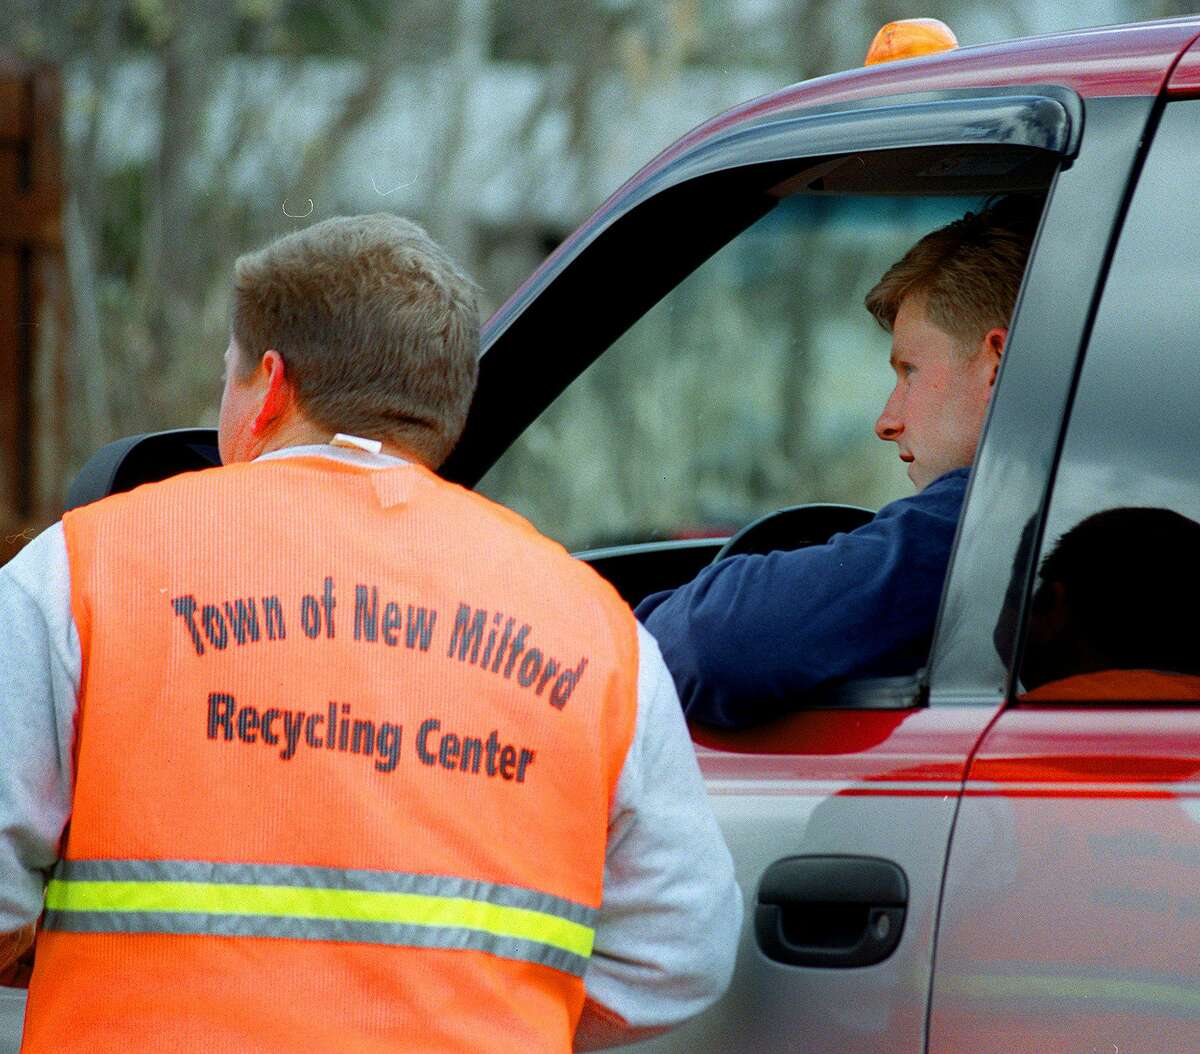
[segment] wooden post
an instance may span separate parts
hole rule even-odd
[[[53,518],[53,511],[39,508],[37,478],[41,428],[35,400],[35,359],[40,350],[48,350],[58,361],[46,364],[52,376],[60,373],[66,335],[58,324],[52,327],[57,336],[51,349],[39,338],[38,329],[48,314],[42,277],[47,267],[62,268],[61,208],[62,194],[60,138],[61,88],[57,72],[47,67],[32,67],[0,60],[0,564],[27,540],[26,528],[39,519]],[[66,283],[54,283],[62,292]]]

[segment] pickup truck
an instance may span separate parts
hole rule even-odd
[[[710,297],[734,298],[748,317],[760,310],[764,283],[797,252],[829,254],[830,284],[790,290],[800,312],[806,299],[843,298],[861,315],[861,291],[838,290],[832,261],[849,245],[884,268],[923,232],[998,194],[1030,193],[1045,203],[967,495],[927,665],[914,677],[833,685],[772,725],[737,733],[694,727],[697,753],[745,895],[746,919],[732,988],[699,1019],[644,1045],[645,1051],[803,1052],[1161,1054],[1200,1050],[1200,711],[1194,703],[1113,689],[1092,699],[1027,699],[1020,676],[1041,559],[1067,530],[1098,511],[1131,506],[1167,509],[1200,520],[1200,175],[1200,16],[965,48],[828,75],[746,103],[702,125],[648,163],[565,242],[486,324],[480,386],[465,434],[443,474],[489,493],[521,508],[520,480],[537,487],[537,471],[495,464],[541,426],[540,457],[576,415],[561,410],[596,368],[629,363],[631,333],[654,327],[637,352],[658,348],[664,385],[649,416],[674,421],[666,402],[686,403],[688,377],[710,383],[734,369],[731,398],[759,383],[754,371],[774,350],[708,334],[703,353],[732,355],[732,366],[682,358],[705,327]],[[101,452],[76,484],[75,502],[215,460],[213,435],[197,430],[128,439]],[[581,552],[631,601],[689,578],[726,548],[723,540],[675,537]],[[662,463],[658,446],[639,448],[641,407],[610,413],[613,441],[652,509],[714,484],[698,469]],[[818,543],[862,514],[823,506],[783,510],[739,538],[742,549]],[[619,501],[629,482],[580,466],[581,484]],[[1170,597],[1178,582],[1161,582],[1161,605],[1195,623],[1196,599]],[[693,424],[696,434],[738,426],[735,413]],[[1101,579],[1124,555],[1114,547],[1094,569]]]

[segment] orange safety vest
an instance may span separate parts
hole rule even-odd
[[[322,458],[296,456],[187,474],[68,513],[64,524],[82,658],[73,814],[46,902],[29,996],[23,1051],[355,1051],[567,1051],[578,1020],[602,883],[610,805],[636,720],[637,627],[613,589],[517,516],[416,466],[369,470]]]

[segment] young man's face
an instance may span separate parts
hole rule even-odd
[[[914,293],[902,301],[893,325],[891,365],[896,375],[896,384],[874,428],[879,438],[897,443],[900,459],[907,464],[909,477],[919,490],[949,470],[970,465],[973,461],[1007,330],[991,329],[975,348],[965,349],[961,342],[925,318],[924,297]]]

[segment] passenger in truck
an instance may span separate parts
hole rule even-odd
[[[847,679],[911,674],[925,664],[959,515],[1040,211],[1041,199],[1011,196],[926,235],[892,266],[866,297],[866,307],[892,338],[891,360],[896,383],[874,427],[878,438],[894,444],[918,493],[888,504],[866,525],[815,547],[735,556],[707,568],[689,584],[647,597],[635,612],[659,642],[689,718],[721,727],[739,728],[770,720],[800,706],[815,690]]]

